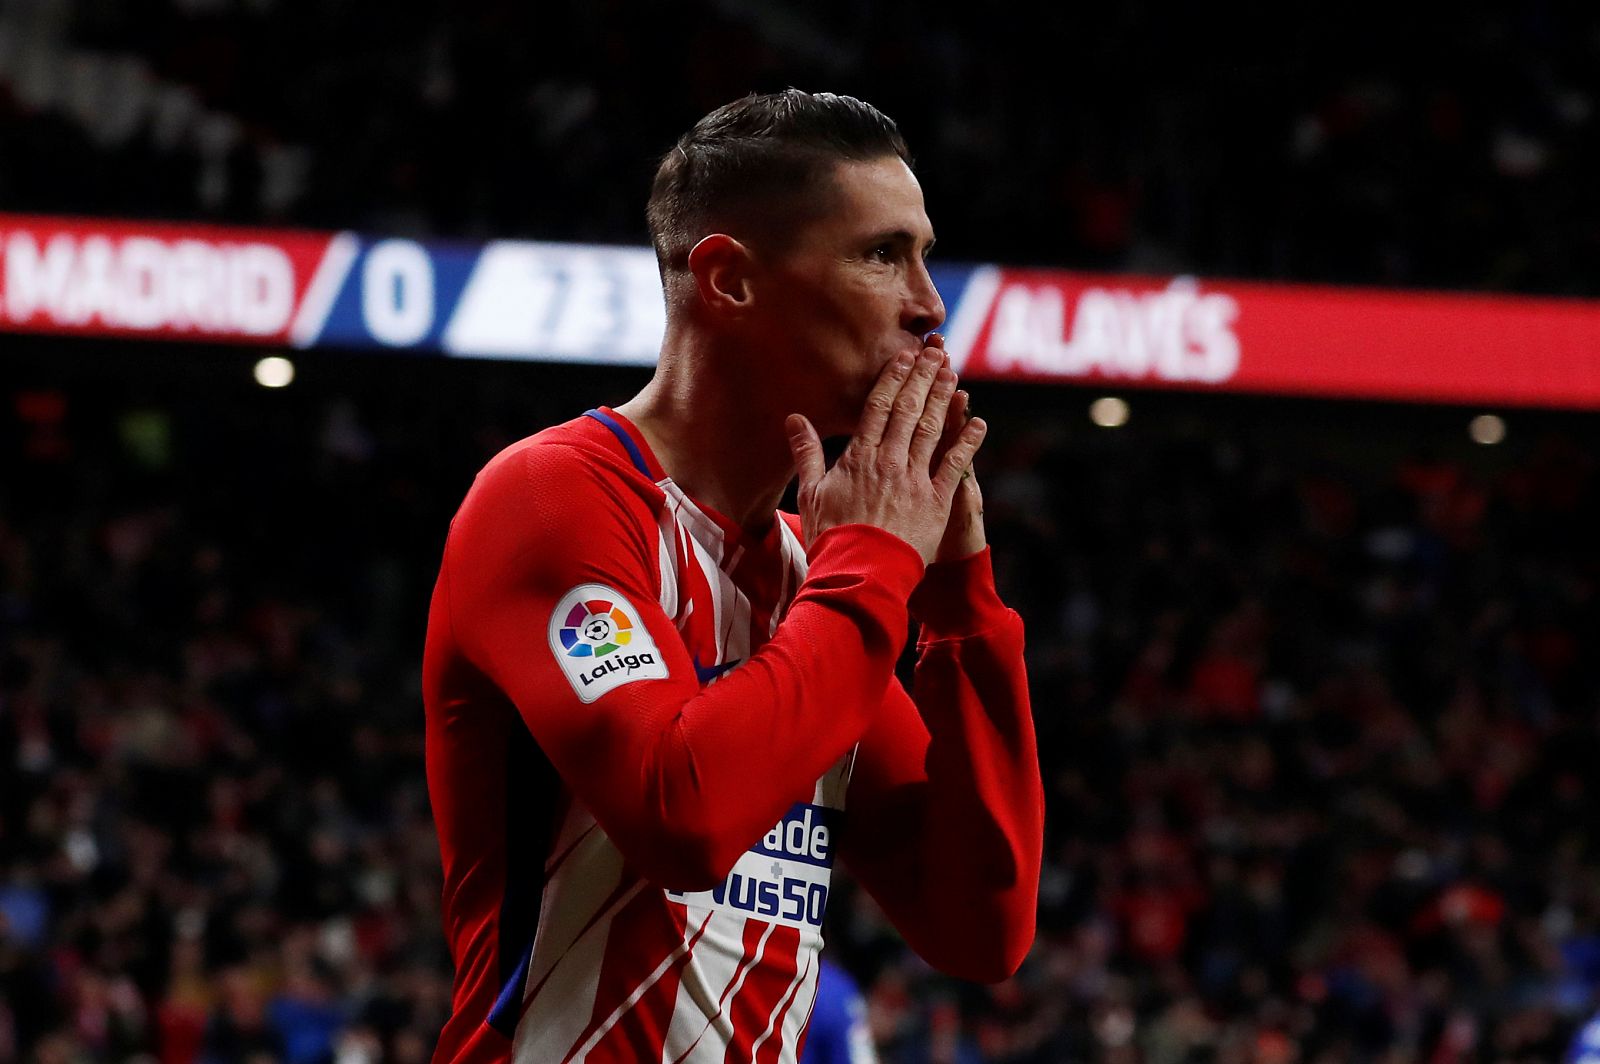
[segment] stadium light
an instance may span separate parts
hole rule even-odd
[[[1120,397],[1101,397],[1090,404],[1089,415],[1095,425],[1105,428],[1114,428],[1123,426],[1127,422],[1130,412],[1129,404]]]
[[[1501,417],[1491,414],[1485,414],[1474,417],[1469,423],[1468,430],[1470,438],[1475,442],[1482,445],[1494,445],[1502,442],[1506,434],[1506,425]]]
[[[260,385],[267,388],[282,388],[293,382],[295,375],[295,367],[292,361],[287,358],[279,356],[271,356],[260,359],[254,366],[254,379]]]

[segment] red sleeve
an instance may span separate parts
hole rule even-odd
[[[561,777],[635,868],[665,888],[706,890],[855,743],[878,713],[907,629],[906,602],[924,567],[912,548],[883,530],[845,525],[819,537],[810,550],[810,570],[775,637],[718,682],[702,689],[689,656],[658,600],[657,526],[648,501],[619,489],[587,453],[548,443],[512,453],[485,468],[452,525],[441,574],[448,623],[457,651],[511,700]],[[603,585],[628,602],[664,658],[666,677],[626,682],[586,704],[552,648],[552,614],[565,595],[584,583]]]
[[[997,597],[987,549],[969,559],[932,566],[910,602],[922,626],[912,699],[897,682],[890,685],[883,709],[859,746],[840,851],[846,862],[917,952],[938,969],[966,978],[992,982],[1014,973],[1032,944],[1043,843],[1043,794],[1023,658],[1023,622]]]

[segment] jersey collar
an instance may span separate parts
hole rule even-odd
[[[586,412],[587,416],[605,425],[617,439],[636,468],[655,483],[659,484],[670,479],[651,449],[643,434],[626,416],[606,405]],[[734,545],[747,543],[753,539],[759,542],[766,542],[778,533],[777,522],[782,519],[774,512],[773,522],[767,533],[754,538],[725,515],[692,499],[695,506],[723,531],[726,544]]]

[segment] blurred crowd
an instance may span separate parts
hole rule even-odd
[[[612,0],[556,5],[504,0],[398,5],[369,0],[9,0],[0,10],[0,209],[188,218],[465,237],[514,237],[643,243],[643,198],[654,161],[700,114],[743,93],[795,86],[849,92],[874,102],[900,121],[918,156],[944,255],[966,260],[1225,276],[1592,294],[1600,285],[1600,198],[1591,194],[1600,154],[1593,72],[1600,60],[1600,8],[1541,0],[1398,9],[1378,0],[1269,9],[1123,2],[1094,5],[925,4],[902,0]]]
[[[961,1027],[986,1059],[1008,1061],[1525,1062],[1561,1060],[1574,1024],[1595,1008],[1600,981],[1600,811],[1592,783],[1600,752],[1596,669],[1599,506],[1593,445],[1553,432],[1496,468],[1474,464],[1467,444],[1405,436],[1406,412],[1349,410],[1312,429],[1217,419],[1195,432],[1144,432],[1116,447],[1014,424],[984,474],[986,506],[1009,597],[1030,620],[1031,677],[1050,805],[1038,948],[1019,978],[997,988],[952,993],[946,1038]],[[937,1041],[938,1015],[904,989],[926,977],[859,911],[844,940],[868,957],[889,950],[870,992],[880,1036],[891,1046]],[[1384,455],[1382,418],[1401,443]]]
[[[279,1063],[425,1061],[450,1005],[450,965],[438,928],[439,859],[422,774],[414,610],[396,597],[425,579],[428,551],[406,548],[407,537],[437,538],[411,510],[418,486],[397,456],[368,465],[378,448],[341,405],[312,439],[270,411],[133,406],[48,388],[7,391],[0,451],[0,829],[0,1060]]]
[[[1600,758],[1595,660],[1600,502],[1592,427],[1528,414],[1499,449],[1477,448],[1436,413],[1345,404],[1142,396],[1126,429],[1093,429],[1076,392],[977,387],[996,412],[980,472],[1004,596],[1024,614],[1049,811],[1038,943],[1018,976],[992,988],[949,982],[922,964],[848,880],[834,895],[828,950],[862,982],[874,1039],[888,1064],[1111,1062],[1248,1064],[1550,1062],[1600,1000],[1600,813],[1591,781]],[[448,1008],[451,970],[438,924],[439,861],[424,788],[418,666],[426,605],[447,521],[478,465],[506,442],[638,386],[636,373],[326,358],[281,393],[245,384],[247,358],[218,352],[215,363],[175,354],[172,380],[140,381],[121,358],[100,377],[72,379],[39,362],[0,396],[0,939],[0,1061],[294,1064],[426,1061]]]

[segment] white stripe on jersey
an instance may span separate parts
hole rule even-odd
[[[707,949],[696,954],[692,963],[686,966],[679,984],[677,999],[663,1048],[661,1064],[675,1064],[695,1049],[703,1058],[715,1044],[725,1045],[733,1032],[725,1014],[726,1004],[738,993],[749,973],[759,962],[775,925],[768,924],[751,956],[720,949]],[[745,920],[723,913],[691,906],[689,912],[691,920],[708,911],[713,925],[706,932],[709,939],[740,933]]]
[[[617,848],[582,807],[573,802],[557,839],[580,839],[548,880],[543,893],[539,924],[524,989],[523,1014],[516,1027],[512,1059],[530,1064],[559,1059],[579,1036],[591,1017],[611,922],[618,912],[647,885],[640,879],[623,891],[623,858]]]
[[[668,508],[663,508],[658,514],[658,563],[660,578],[659,603],[664,613],[670,618],[676,619],[679,611],[676,554],[676,525]]]
[[[750,654],[750,627],[751,605],[748,599],[736,586],[731,575],[744,551],[740,545],[729,554],[723,528],[668,479],[658,483],[666,495],[673,518],[679,523],[691,546],[695,559],[713,591],[714,627],[717,645],[715,662],[700,662],[705,665],[745,660]]]
[[[811,1012],[814,1006],[820,980],[820,965],[811,964],[809,974],[798,989],[794,1000],[783,1020],[783,1045],[790,1051],[799,1044],[800,1036],[809,1020]]]
[[[718,588],[719,598],[729,604],[723,624],[723,633],[718,637],[723,651],[718,663],[747,660],[751,653],[752,608],[748,598],[736,588],[728,572],[718,569],[717,573],[722,586]]]
[[[722,584],[724,575],[704,546],[692,536],[687,536],[691,564],[698,565],[712,591],[712,627],[715,643],[712,662],[699,662],[703,666],[722,663],[728,660],[725,648],[726,631],[724,621],[729,605],[726,601],[729,588]]]
[[[780,518],[780,549],[783,567],[777,608],[772,611],[768,635],[770,639],[775,634],[781,619],[785,615],[799,584],[804,580],[808,570],[808,562],[804,547],[790,527],[788,522]]]
[[[713,568],[721,566],[726,556],[725,537],[721,526],[686,495],[681,488],[669,479],[664,479],[657,484],[666,495],[667,506],[674,518],[697,544],[701,544],[712,553],[711,564]]]
[[[791,1005],[798,989],[802,983],[808,980],[813,970],[816,954],[808,954],[805,968],[798,970],[794,978],[772,1013],[767,1026],[762,1034],[751,1046],[750,1064],[755,1064],[762,1047],[773,1034],[780,1015],[786,1015],[786,1010],[792,1011]],[[793,1048],[797,1043],[797,1038],[792,1041],[783,1041],[779,1059],[791,1058],[794,1054]]]
[[[512,1060],[518,1064],[544,1064],[559,1057],[581,1034],[593,1013],[597,988],[613,918],[647,886],[641,879],[626,890],[560,959],[556,970],[531,1000],[524,1000],[524,1012],[517,1027]]]
[[[637,1003],[685,953],[691,952],[710,919],[709,912],[697,929],[691,933],[686,925],[685,932],[686,938],[670,953],[614,1009],[576,1052],[564,1059],[563,1063],[582,1064],[588,1054],[615,1025],[619,1019]]]

